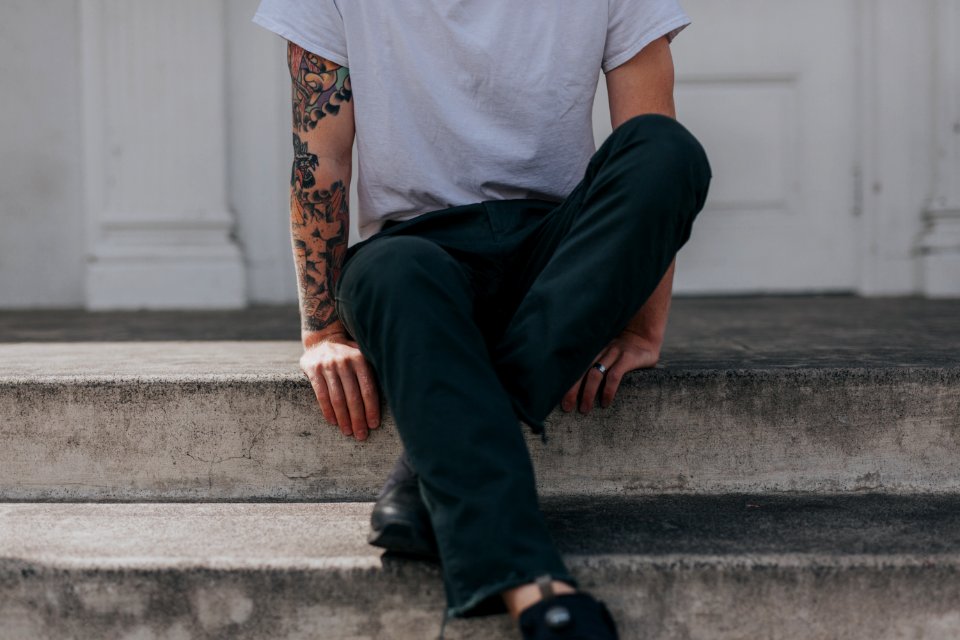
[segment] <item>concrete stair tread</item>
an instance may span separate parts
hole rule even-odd
[[[819,495],[781,495],[673,496],[617,498],[544,498],[543,509],[558,547],[571,558],[608,557],[622,562],[659,563],[692,558],[699,562],[752,563],[804,558],[815,564],[852,563],[949,561],[960,566],[960,496]],[[293,568],[310,570],[372,568],[382,566],[381,550],[365,544],[371,503],[334,502],[285,504],[253,503],[12,503],[0,504],[0,558],[39,565],[79,568],[158,568],[188,566],[226,569]]]
[[[363,543],[370,503],[321,503],[309,504],[0,504],[0,619],[5,621],[3,640],[63,638],[313,638],[328,640],[420,640],[437,637],[444,600],[438,565],[386,556]],[[960,498],[939,496],[743,496],[544,500],[553,535],[582,586],[607,602],[619,621],[623,640],[656,639],[828,638],[951,638],[960,620],[956,606],[960,593]],[[446,638],[498,640],[518,637],[506,615],[451,622]]]
[[[306,379],[297,364],[303,347],[296,341],[163,341],[159,342],[105,342],[0,344],[0,385],[30,382],[95,383],[132,381],[177,383],[231,381],[285,381],[301,383],[308,388]]]
[[[33,382],[64,383],[102,383],[132,381],[177,383],[231,381],[279,381],[301,384],[307,389],[307,382],[297,363],[303,348],[296,341],[162,341],[156,342],[0,343],[0,385]],[[681,358],[670,359],[667,353],[667,360],[653,371],[639,373],[683,378],[717,374],[766,376],[783,379],[800,379],[814,375],[912,376],[942,372],[946,375],[960,375],[960,360],[940,361],[939,357],[928,360],[922,356],[863,359],[850,358],[840,362],[806,361],[765,356],[761,363],[734,359],[709,361]],[[827,350],[823,345],[813,345],[810,352]]]
[[[673,301],[670,322],[663,354],[663,363],[672,368],[716,369],[786,367],[955,367],[960,349],[960,300],[931,300],[911,298],[863,298],[844,296],[745,297],[701,298],[678,297]],[[0,311],[0,343],[154,342],[159,341],[285,341],[295,343],[299,340],[298,313],[294,305],[229,311],[192,311],[86,312],[78,310]],[[286,367],[296,364],[285,360]]]

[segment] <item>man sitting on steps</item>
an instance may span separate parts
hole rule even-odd
[[[444,619],[508,611],[526,638],[617,638],[615,624],[603,603],[580,591],[551,540],[540,507],[521,421],[546,440],[544,420],[558,403],[566,411],[610,405],[625,373],[657,363],[669,309],[675,258],[705,200],[711,170],[696,138],[674,120],[671,39],[690,22],[675,0],[393,0],[263,0],[254,21],[287,39],[293,90],[292,238],[299,280],[304,353],[300,361],[327,421],[361,442],[380,424],[380,391],[394,416],[404,451],[373,508],[371,542],[386,549],[440,558],[447,601]],[[606,74],[614,133],[596,151],[592,133],[592,105],[600,70]],[[359,243],[347,248],[352,147],[358,147]]]

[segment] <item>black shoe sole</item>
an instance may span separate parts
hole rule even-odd
[[[385,524],[381,529],[371,529],[367,543],[394,553],[428,560],[439,561],[439,557],[437,549],[416,534],[410,524],[403,522],[397,521]]]

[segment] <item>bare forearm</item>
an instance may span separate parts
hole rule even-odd
[[[659,350],[664,338],[672,295],[672,289],[675,264],[674,260],[655,290],[628,324],[627,330],[640,336],[653,345]]]
[[[630,320],[624,330],[595,358],[594,363],[567,392],[560,403],[564,412],[573,410],[578,401],[578,394],[582,389],[582,396],[579,401],[581,413],[589,413],[598,396],[603,407],[610,405],[625,374],[633,370],[654,367],[658,361],[665,333],[671,300],[675,262],[672,261],[663,277],[646,301]],[[674,78],[673,62],[667,38],[663,37],[647,46],[630,60],[609,71],[606,75],[612,126],[616,128],[631,118],[646,114],[659,114],[675,118],[673,94]]]
[[[673,94],[674,84],[674,66],[668,40],[664,37],[650,44],[632,59],[609,72],[606,77],[612,123],[615,128],[632,117],[644,114],[661,114],[672,118],[676,117]],[[664,338],[671,299],[675,259],[655,290],[628,324],[627,331],[640,336],[648,346],[658,351]]]

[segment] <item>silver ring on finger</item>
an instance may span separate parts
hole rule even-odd
[[[600,375],[605,375],[605,374],[608,370],[601,362],[597,362],[593,364],[593,368],[595,368],[602,374]]]

